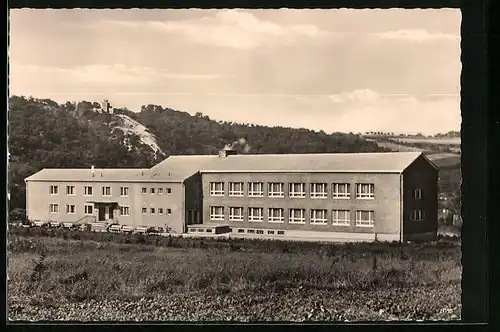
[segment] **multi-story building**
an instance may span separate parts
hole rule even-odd
[[[76,221],[88,214],[99,220],[113,219],[117,223],[133,226],[166,226],[179,233],[190,232],[225,225],[231,230],[231,237],[270,237],[279,236],[289,238],[364,240],[391,240],[433,239],[437,234],[438,168],[422,154],[413,152],[399,153],[302,154],[262,155],[238,155],[234,150],[220,151],[219,156],[172,156],[150,169],[60,170],[43,170],[26,179],[27,187],[27,214],[30,219],[54,219],[64,221]],[[88,196],[87,187],[92,189],[92,194]]]

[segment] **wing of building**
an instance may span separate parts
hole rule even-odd
[[[129,228],[146,227],[167,228],[176,233],[217,233],[220,228],[236,237],[278,237],[314,240],[365,241],[377,240],[398,241],[435,238],[437,234],[438,168],[421,153],[409,152],[381,153],[238,155],[234,150],[223,150],[217,155],[187,155],[171,156],[149,169],[44,169],[26,178],[27,217],[31,220],[70,222],[103,222],[124,225]]]

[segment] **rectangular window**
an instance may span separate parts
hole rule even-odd
[[[111,196],[111,187],[102,187],[102,196]]]
[[[158,214],[161,214],[159,215],[163,214],[163,208],[158,208]]]
[[[289,212],[289,223],[305,223],[305,209],[290,209]]]
[[[155,188],[150,188],[150,194],[155,194]]]
[[[168,209],[166,209],[168,215],[171,215],[172,211],[169,207]]]
[[[420,189],[415,189],[414,192],[414,199],[417,200],[421,200],[422,198],[422,190]]]
[[[50,213],[57,213],[59,212],[58,205],[59,204],[50,204],[49,210],[50,208]]]
[[[155,214],[155,208],[150,208],[150,214],[153,215]]]
[[[58,195],[58,186],[56,185],[51,185],[50,188],[50,195]]]
[[[264,195],[263,183],[261,182],[253,182],[248,184],[248,196],[251,197],[263,197]]]
[[[310,194],[311,198],[327,198],[327,184],[325,183],[313,183],[312,182],[310,191],[311,190]]]
[[[277,234],[280,235],[284,235],[284,231],[277,231]]]
[[[305,184],[303,183],[290,183],[289,186],[289,197],[294,198],[305,198],[306,194],[305,189]]]
[[[211,206],[210,209],[210,220],[224,220],[224,207],[220,206]]]
[[[256,233],[259,234],[264,234],[264,231],[262,230],[256,230]]]
[[[234,221],[242,221],[244,220],[243,215],[243,207],[230,207],[230,209],[229,220]]]
[[[142,210],[142,214],[145,215],[147,214],[147,208],[143,207]]]
[[[142,190],[142,194],[147,194],[147,188],[143,187]]]
[[[69,205],[66,205],[66,213],[69,214],[75,214],[75,205],[71,204],[67,204]]]
[[[374,211],[363,210],[360,210],[356,211],[356,226],[365,227],[372,227],[374,224]]]
[[[357,184],[356,185],[356,198],[359,199],[370,199],[374,198],[374,184],[359,183]]]
[[[121,206],[120,209],[120,215],[123,216],[129,216],[130,214],[130,208],[127,206]]]
[[[244,186],[242,182],[230,182],[229,185],[229,196],[235,196],[240,197],[244,196]]]
[[[271,235],[272,235],[276,232],[272,231],[268,231],[267,233]]]
[[[87,196],[92,196],[93,194],[93,187],[91,186],[84,186],[84,195]]]
[[[282,183],[269,183],[268,186],[268,196],[271,197],[284,197],[284,184]]]
[[[248,216],[248,220],[252,222],[262,222],[263,220],[263,208],[255,207],[250,207],[248,210],[249,215]]]
[[[243,233],[246,231],[243,229],[238,229],[238,233]]]
[[[224,196],[224,183],[222,182],[211,182],[210,185],[210,196]]]
[[[75,186],[66,186],[66,194],[69,195],[75,195]]]
[[[350,197],[350,184],[346,183],[333,183],[332,188],[332,196],[333,198],[342,199],[349,199]]]
[[[93,206],[91,205],[85,205],[85,214],[88,215],[92,215],[93,213]]]
[[[163,195],[164,193],[164,192],[163,188],[158,188],[158,195]]]
[[[120,190],[120,196],[125,197],[129,195],[129,187],[121,187]]]
[[[348,210],[333,210],[332,213],[332,225],[349,226],[350,224],[350,211]]]
[[[410,214],[410,220],[413,221],[423,221],[425,218],[425,212],[422,210],[418,209],[416,210],[412,210]]]
[[[255,230],[251,229],[250,229],[246,232],[250,234],[256,233],[255,232]]]
[[[269,212],[268,221],[270,222],[279,223],[284,223],[283,208],[269,208]]]
[[[310,223],[313,224],[327,224],[327,210],[323,209],[312,209],[310,215]]]
[[[171,188],[167,188],[167,194],[171,194],[172,190],[171,192]]]

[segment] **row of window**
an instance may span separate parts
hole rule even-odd
[[[171,209],[169,208],[166,209],[162,208],[150,208],[148,214],[153,215],[157,214],[160,215],[164,214],[164,210],[166,215],[171,215]],[[120,206],[120,216],[130,216],[130,206]],[[73,204],[66,204],[66,214],[76,214],[76,206]],[[52,214],[59,213],[59,204],[49,204],[49,212]],[[91,215],[94,213],[94,209],[93,205],[84,205],[84,213],[87,215]],[[148,208],[142,208],[142,213],[146,215],[148,212]]]
[[[349,226],[351,217],[351,210],[332,210],[330,218],[332,225]],[[357,210],[355,215],[356,219],[356,226],[363,226],[370,227],[374,225],[374,210]],[[326,225],[328,222],[328,210],[324,209],[311,209],[309,215],[309,220],[311,224]],[[289,209],[288,219],[288,223],[293,224],[306,224],[306,209],[299,208]],[[267,211],[267,220],[271,223],[285,223],[284,208],[269,208]],[[248,207],[248,221],[253,222],[260,222],[264,221],[264,208],[260,207]],[[225,207],[219,206],[210,206],[210,219],[214,221],[221,221],[225,220]],[[244,207],[229,207],[229,213],[228,217],[230,221],[244,221]]]
[[[331,210],[331,217],[332,225],[349,226],[350,224],[351,210]],[[355,222],[356,226],[373,226],[374,222],[374,210],[357,210],[355,216]],[[298,208],[289,209],[288,223],[297,224],[305,224],[306,220],[306,209]],[[310,224],[327,224],[328,220],[326,209],[310,209]],[[267,218],[268,222],[280,223],[284,223],[284,208],[269,208]],[[262,222],[264,219],[264,208],[258,207],[248,207],[248,221],[253,222]],[[221,221],[225,220],[225,208],[220,206],[210,206],[210,219],[214,221]],[[229,221],[244,221],[243,207],[229,207]],[[421,221],[425,220],[425,211],[418,209],[410,211],[410,221]]]
[[[102,196],[111,196],[112,192],[111,187],[107,186],[101,186],[101,192]],[[76,195],[75,185],[67,185],[66,188],[66,195]],[[49,191],[51,195],[59,195],[59,186],[55,185],[50,185]],[[93,196],[93,186],[84,186],[84,196]],[[152,194],[158,193],[158,195],[164,195],[164,188],[150,188],[149,192]],[[125,197],[129,196],[129,187],[120,187],[120,196]],[[148,192],[147,188],[142,188],[142,194],[147,194]],[[165,188],[167,194],[171,194],[171,188]]]
[[[374,184],[370,183],[356,183],[356,198],[361,199],[374,199]],[[351,185],[348,183],[332,183],[332,197],[348,199],[351,197]],[[328,198],[328,183],[311,183],[309,194],[311,198]],[[306,183],[288,183],[288,197],[293,198],[306,198]],[[285,184],[277,182],[267,183],[267,197],[285,197]],[[252,182],[247,184],[247,197],[264,197],[264,182]],[[229,196],[238,197],[245,197],[245,188],[243,182],[229,182]],[[225,182],[210,182],[210,196],[225,196]]]

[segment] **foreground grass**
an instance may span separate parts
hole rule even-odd
[[[180,239],[80,233],[79,237],[94,237],[95,239],[71,239],[73,232],[46,233],[35,231],[19,230],[10,235],[8,263],[9,319],[78,320],[220,320],[265,321],[412,319],[451,319],[460,317],[460,246],[452,241],[445,241],[429,245],[406,245],[401,247],[387,244],[328,245],[269,241]]]

